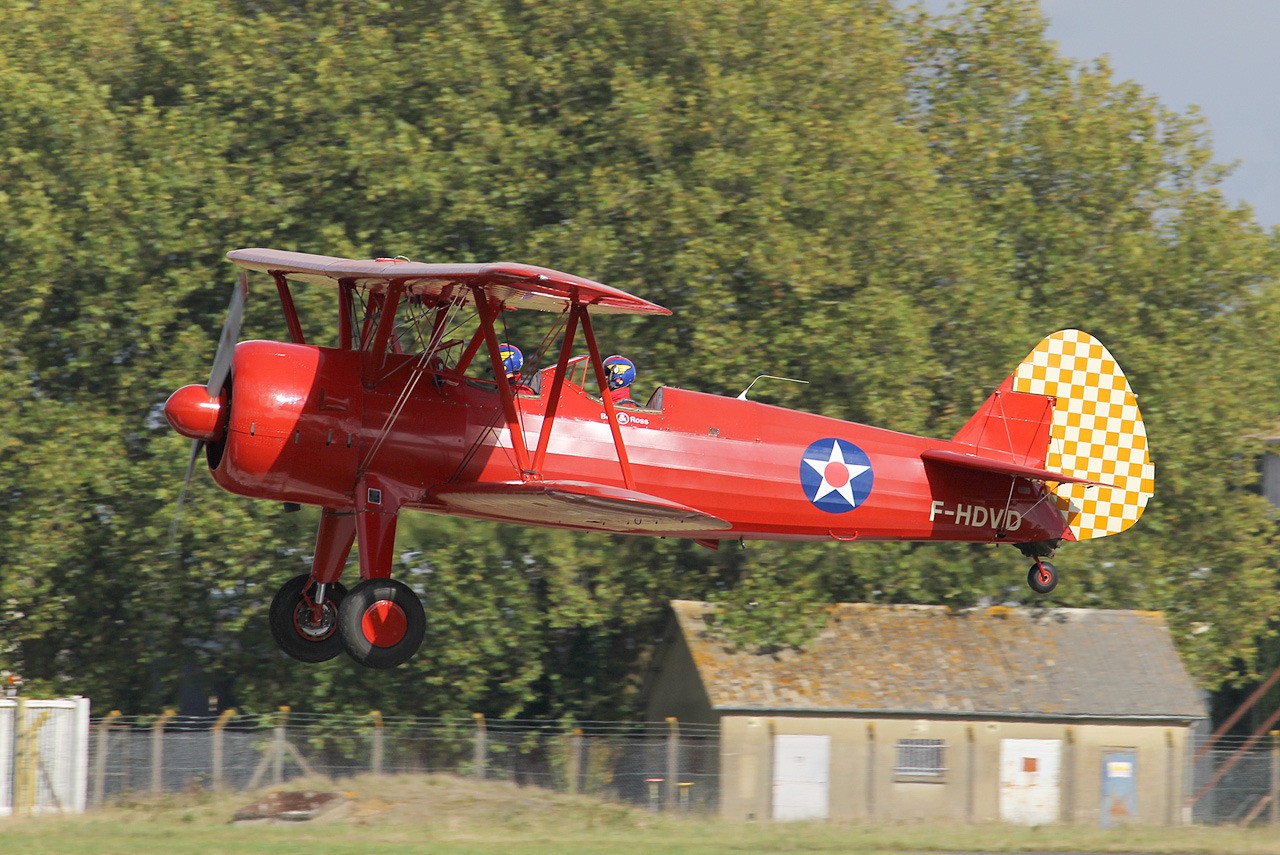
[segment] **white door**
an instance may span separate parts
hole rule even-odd
[[[1061,745],[1059,740],[1031,739],[1003,739],[1001,743],[1000,784],[1000,817],[1002,821],[1030,825],[1056,823],[1060,818],[1059,787],[1061,760]]]
[[[12,776],[14,756],[14,725],[16,714],[16,701],[0,698],[0,816],[12,815],[13,809]]]
[[[773,819],[778,820],[793,820],[828,819],[829,809],[830,737],[825,735],[794,735],[780,734],[775,736],[773,766]]]
[[[84,698],[26,701],[23,721],[18,721],[16,700],[0,699],[0,816],[11,815],[17,807],[37,813],[79,812],[85,810],[88,766],[89,700]],[[36,762],[35,793],[25,795],[31,801],[19,806],[14,805],[14,776],[18,770],[17,745],[19,726],[30,733],[35,746],[31,756]]]

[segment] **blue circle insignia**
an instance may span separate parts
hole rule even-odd
[[[849,441],[832,438],[825,438],[813,442],[803,454],[800,463],[800,483],[809,501],[820,510],[831,513],[844,513],[861,505],[871,493],[874,477],[870,460],[867,454]]]

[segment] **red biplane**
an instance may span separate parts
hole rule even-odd
[[[264,249],[229,252],[232,262],[274,278],[291,340],[236,342],[247,291],[247,273],[242,271],[208,383],[180,388],[166,403],[165,414],[176,431],[194,440],[188,479],[202,447],[215,482],[235,494],[322,509],[311,571],[285,582],[269,609],[272,632],[282,650],[301,661],[324,661],[344,650],[363,665],[386,669],[411,658],[425,634],[425,613],[416,594],[391,576],[397,516],[404,508],[540,526],[692,539],[712,549],[725,540],[933,540],[1012,544],[1035,561],[1027,580],[1042,594],[1057,585],[1057,571],[1045,560],[1061,543],[1116,534],[1136,523],[1152,493],[1154,473],[1135,397],[1111,354],[1089,334],[1069,329],[1046,337],[951,440],[930,439],[730,397],[660,386],[642,407],[617,407],[610,396],[592,319],[607,314],[670,314],[657,304],[587,279],[524,264],[425,264],[396,259],[354,260]],[[548,312],[555,321],[547,342],[560,339],[554,364],[508,379],[500,348],[500,316],[514,308]],[[340,327],[337,347],[308,344],[290,290],[298,282],[334,286]],[[358,544],[359,581],[348,591],[339,580],[354,543]]]

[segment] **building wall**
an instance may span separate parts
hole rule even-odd
[[[1280,443],[1274,443],[1268,452],[1263,455],[1262,470],[1263,494],[1273,505],[1280,506]]]
[[[660,722],[673,715],[682,723],[715,725],[718,720],[704,691],[687,644],[682,634],[673,625],[668,628],[663,647],[657,658],[656,666],[647,686],[645,708],[647,721]]]
[[[1011,788],[1001,786],[1001,746],[1005,740],[1055,740],[1060,761],[1054,822],[1095,826],[1103,822],[1103,763],[1108,751],[1133,751],[1136,813],[1128,817],[1113,803],[1111,821],[1168,826],[1180,822],[1188,728],[1181,726],[1110,723],[1066,723],[812,716],[760,716],[728,714],[721,717],[721,773],[720,802],[722,815],[732,820],[760,820],[773,818],[775,737],[780,734],[817,735],[829,737],[828,801],[825,814],[833,821],[941,820],[967,822],[1001,822],[1001,793]],[[943,770],[933,777],[905,776],[896,771],[899,740],[942,740]]]

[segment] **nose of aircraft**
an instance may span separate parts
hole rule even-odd
[[[180,388],[171,395],[164,406],[165,417],[176,432],[188,438],[208,442],[216,441],[222,432],[222,416],[225,409],[223,396],[209,396],[205,385],[193,384]]]

